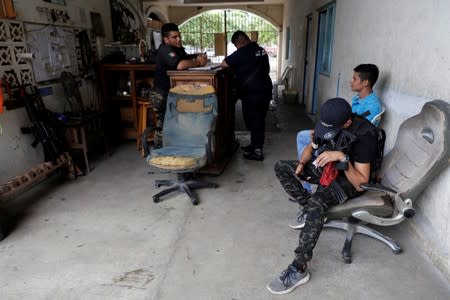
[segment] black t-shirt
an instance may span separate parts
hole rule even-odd
[[[377,148],[378,139],[376,134],[376,130],[373,124],[364,118],[353,114],[352,119],[352,124],[347,130],[354,134],[356,136],[356,140],[349,149],[348,153],[350,161],[354,162],[363,163],[371,163],[372,168],[377,155]]]
[[[157,53],[156,64],[156,69],[154,79],[154,87],[159,89],[167,93],[170,88],[170,79],[166,72],[169,70],[176,70],[178,64],[181,60],[190,58],[191,56],[186,53],[183,47],[180,48],[171,46],[166,44],[162,44],[158,49]]]
[[[245,96],[246,94],[263,93],[272,93],[272,82],[269,75],[270,67],[267,52],[255,42],[252,42],[237,50],[229,56],[225,58],[225,62],[235,70],[237,81],[237,87],[239,96]]]

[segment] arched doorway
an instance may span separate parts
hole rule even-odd
[[[204,12],[189,19],[179,26],[183,41],[183,45],[188,53],[201,53],[206,52],[211,61],[216,62],[221,62],[225,56],[232,53],[236,49],[230,40],[233,33],[237,30],[241,30],[247,32],[251,39],[257,41],[259,45],[265,48],[269,55],[269,60],[271,68],[271,79],[276,81],[277,73],[278,31],[274,26],[263,18],[249,12],[241,10],[225,9],[219,10],[211,10]]]

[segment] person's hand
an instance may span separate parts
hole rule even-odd
[[[343,160],[345,156],[345,155],[343,152],[339,151],[324,151],[316,158],[315,162],[317,167],[324,167],[327,163],[337,161]]]
[[[301,175],[304,169],[305,165],[304,163],[299,161],[299,162],[295,171],[295,173],[297,176]]]
[[[199,66],[203,66],[206,65],[207,61],[207,56],[206,56],[202,54],[200,56],[199,54],[196,58],[196,59],[199,64]]]

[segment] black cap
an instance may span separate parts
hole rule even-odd
[[[341,98],[331,98],[325,102],[322,106],[320,110],[320,120],[316,124],[315,131],[315,135],[318,137],[326,140],[334,138],[339,132],[342,128],[346,121],[350,119],[352,115],[352,110],[350,105],[345,99]]]

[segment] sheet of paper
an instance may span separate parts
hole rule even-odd
[[[201,67],[197,67],[189,68],[189,70],[212,70],[220,67],[221,64],[219,63],[207,63],[206,65]]]

